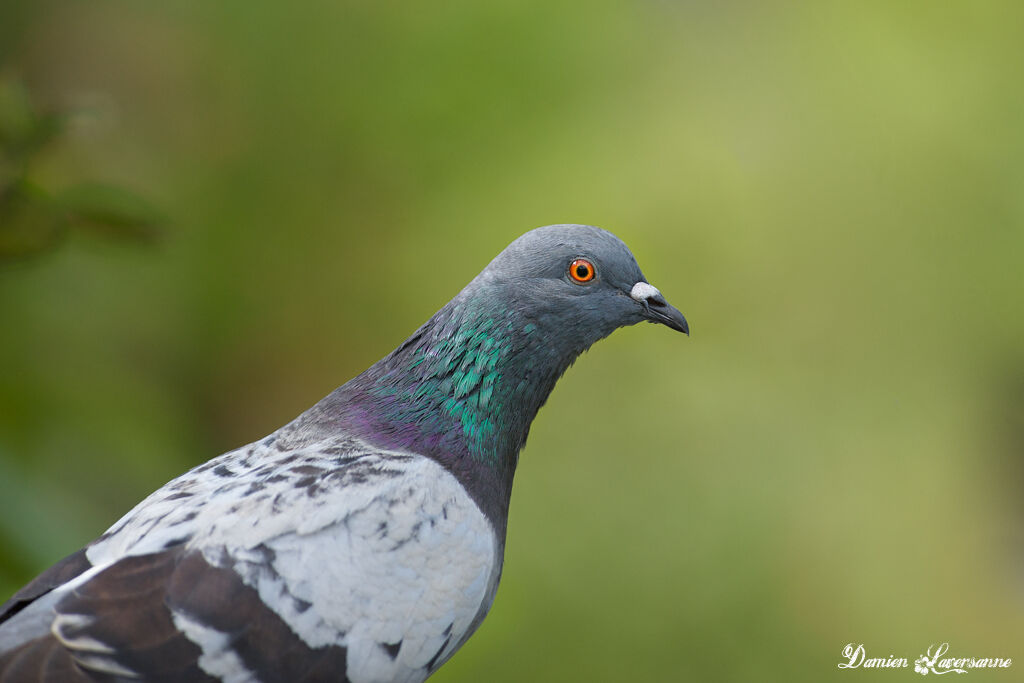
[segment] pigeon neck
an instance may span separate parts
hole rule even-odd
[[[525,443],[531,422],[565,369],[579,353],[579,348],[559,348],[556,335],[542,329],[541,318],[528,318],[508,298],[477,289],[475,296],[464,291],[442,309],[400,347],[342,388],[347,427],[378,444],[428,455],[444,466],[458,478],[503,535],[511,486],[519,452]]]

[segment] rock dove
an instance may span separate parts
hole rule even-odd
[[[159,488],[89,545],[48,569],[0,607],[0,681],[350,681],[354,683],[426,680],[471,636],[489,611],[500,579],[512,478],[531,423],[559,377],[583,351],[619,327],[649,320],[688,334],[687,320],[644,277],[627,246],[611,233],[592,226],[556,225],[534,229],[514,241],[459,293],[390,354],[267,437],[210,460]]]

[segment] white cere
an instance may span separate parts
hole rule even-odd
[[[632,288],[630,294],[631,298],[639,302],[646,302],[649,298],[660,296],[660,291],[650,284],[641,281],[636,283]]]

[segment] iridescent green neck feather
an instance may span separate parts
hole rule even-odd
[[[438,439],[453,449],[452,455],[469,458],[492,467],[501,467],[501,461],[515,456],[524,443],[530,423],[571,358],[563,360],[552,343],[546,350],[537,325],[512,308],[496,307],[486,295],[454,300],[400,348],[366,373],[366,379],[373,381],[365,388],[383,417],[400,431],[418,441]]]
[[[471,296],[466,291],[451,301],[396,350],[326,398],[307,417],[311,420],[332,422],[380,446],[418,453],[437,460],[459,478],[489,516],[503,527],[518,454],[525,443],[532,420],[559,378],[582,349],[568,348],[542,333],[543,321],[535,315],[526,316],[511,296],[497,296],[490,288],[478,287]]]

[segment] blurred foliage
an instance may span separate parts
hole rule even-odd
[[[0,4],[4,206],[0,240],[39,255],[0,272],[0,594],[94,537],[155,487],[212,455],[268,433],[394,347],[521,231],[550,222],[587,222],[613,229],[632,247],[646,274],[692,322],[689,341],[652,326],[618,331],[571,368],[537,419],[516,480],[503,582],[490,617],[437,681],[694,680],[882,680],[905,673],[836,670],[843,645],[863,641],[870,655],[916,657],[937,641],[969,656],[1009,656],[1022,663],[1024,416],[1024,90],[1020,85],[1024,8],[1017,3],[888,3],[458,2],[419,7],[398,3],[167,2],[16,0]],[[156,243],[149,206],[119,191],[78,190],[84,179],[135,191],[174,216]],[[1011,671],[970,673],[987,681],[1020,678]],[[86,221],[119,239],[90,239]],[[120,250],[123,238],[152,247]]]
[[[35,112],[27,92],[18,82],[0,79],[0,264],[35,255],[58,246],[70,227],[95,232],[109,238],[131,241],[150,241],[155,238],[159,215],[152,205],[125,189],[96,183],[79,184],[52,196],[31,181],[30,172],[32,161],[62,130],[62,118],[54,113],[40,114]]]

